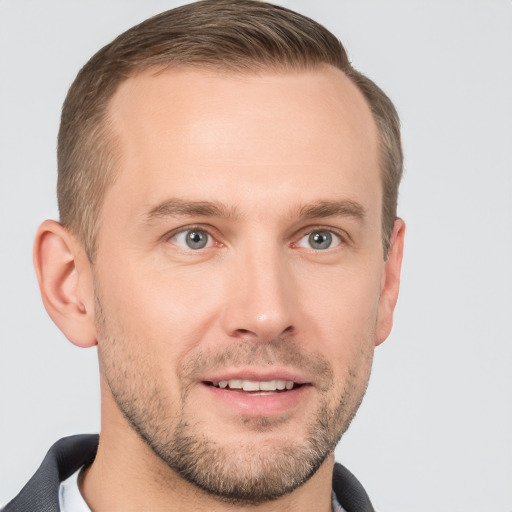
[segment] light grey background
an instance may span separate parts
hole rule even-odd
[[[402,0],[286,1],[281,3],[316,18],[343,39],[355,65],[382,86],[395,102],[402,117],[407,166],[398,210],[409,226],[401,293],[393,335],[378,349],[371,384],[361,411],[337,450],[337,457],[361,479],[380,512],[512,511],[512,327],[512,4],[509,0],[409,1]],[[51,443],[65,435],[99,430],[99,390],[95,350],[81,350],[69,344],[48,318],[41,303],[31,262],[31,244],[38,223],[45,218],[57,216],[55,193],[55,148],[61,102],[76,72],[96,50],[136,22],[177,4],[171,1],[0,0],[0,95],[1,279],[0,456],[0,503],[8,501],[34,472]]]

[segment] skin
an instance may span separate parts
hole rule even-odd
[[[98,235],[98,251],[93,266],[75,237],[55,221],[46,221],[39,230],[35,246],[35,264],[46,309],[67,337],[78,346],[99,346],[102,398],[102,422],[99,454],[81,482],[81,492],[93,510],[169,510],[205,510],[214,511],[233,510],[233,506],[181,478],[145,443],[121,411],[118,402],[130,402],[126,409],[158,415],[159,427],[169,425],[171,435],[180,418],[193,425],[194,431],[226,451],[226,467],[245,468],[259,453],[269,457],[305,444],[313,421],[326,411],[333,412],[330,435],[337,439],[348,425],[366,389],[374,348],[388,337],[397,298],[405,227],[399,218],[395,222],[389,256],[383,261],[381,224],[382,192],[378,163],[378,132],[362,95],[340,71],[326,65],[310,72],[272,72],[234,75],[196,70],[171,70],[156,75],[148,72],[123,82],[109,107],[119,148],[121,172],[105,196]],[[304,384],[288,404],[274,398],[253,401],[254,407],[226,400],[204,382],[230,374],[259,377],[285,375]],[[235,510],[330,510],[333,455],[331,450],[314,475],[288,495],[253,505],[236,504]],[[191,227],[209,233],[209,244],[201,250],[188,249],[180,232]],[[333,244],[325,250],[312,249],[308,234],[319,231],[333,233]],[[218,209],[199,212],[189,204],[212,201]],[[330,211],[314,208],[329,203]]]

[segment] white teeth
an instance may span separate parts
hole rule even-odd
[[[262,381],[257,381],[237,379],[230,379],[229,381],[223,380],[218,382],[218,384],[213,383],[218,387],[223,389],[227,388],[232,389],[242,389],[245,391],[262,391],[291,390],[295,386],[293,381],[278,380]]]
[[[263,381],[259,383],[259,389],[263,391],[274,391],[277,389],[275,380],[271,380],[273,381]]]
[[[243,387],[243,381],[240,379],[232,379],[228,381],[229,388],[234,389],[242,389]]]
[[[260,389],[260,384],[259,382],[244,380],[243,383],[243,390],[246,391],[259,391]]]

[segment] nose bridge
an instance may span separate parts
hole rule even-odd
[[[229,298],[225,313],[225,327],[230,336],[251,336],[263,341],[269,341],[281,335],[286,331],[290,332],[294,327],[294,311],[291,275],[286,265],[285,256],[281,247],[276,243],[269,243],[267,239],[264,244],[255,240],[237,251],[230,275]]]

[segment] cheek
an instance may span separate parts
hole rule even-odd
[[[311,274],[304,282],[300,290],[301,297],[300,301],[304,306],[303,313],[309,317],[310,323],[317,326],[324,334],[323,338],[327,340],[340,341],[344,344],[359,343],[361,339],[367,338],[369,334],[374,333],[377,319],[380,290],[380,275],[376,270],[366,267],[354,271],[341,268],[337,270],[331,269],[323,276]],[[322,282],[322,286],[317,285]]]
[[[108,322],[118,332],[122,332],[126,343],[130,343],[135,352],[143,351],[154,353],[154,359],[165,364],[178,360],[198,343],[215,319],[215,292],[216,285],[212,277],[208,280],[204,274],[194,270],[190,267],[182,270],[155,267],[154,263],[139,265],[118,265],[115,271],[104,273],[101,285],[104,300],[109,312]],[[147,350],[151,345],[151,351]]]
[[[380,288],[380,277],[373,269],[373,275],[367,269],[357,272],[330,272],[328,280],[324,279],[325,284],[322,290],[307,294],[307,307],[303,308],[302,316],[306,342],[310,344],[310,349],[319,351],[331,362],[334,372],[335,386],[339,393],[351,396],[356,400],[364,394],[370,374],[376,339],[376,328]]]

